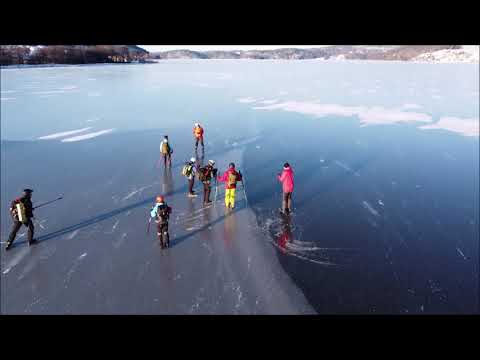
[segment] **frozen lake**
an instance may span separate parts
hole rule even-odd
[[[312,313],[331,314],[478,313],[479,255],[479,65],[376,62],[181,60],[144,65],[106,65],[1,69],[1,238],[5,241],[11,225],[6,209],[25,186],[34,188],[34,205],[62,194],[66,199],[36,211],[36,233],[40,244],[28,249],[23,235],[9,253],[1,252],[2,313],[66,313],[285,314]],[[195,154],[202,162],[214,159],[222,172],[230,161],[235,161],[245,175],[248,204],[239,186],[237,211],[225,214],[220,195],[215,206],[202,211],[200,199],[186,198],[186,182],[179,172],[184,161]],[[170,227],[172,247],[162,252],[152,232],[145,234],[147,214],[157,193],[165,193],[174,211]],[[287,160],[295,172],[294,214],[288,222],[277,214],[282,190],[275,177]],[[157,165],[159,140],[167,133],[174,148],[172,173]],[[194,153],[191,131],[195,121],[205,125],[205,155]]]

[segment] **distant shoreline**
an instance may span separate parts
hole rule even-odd
[[[280,62],[284,63],[289,62],[300,62],[337,63],[369,63],[422,64],[430,64],[457,65],[461,64],[466,65],[477,65],[478,67],[479,62],[453,61],[432,61],[410,60],[383,60],[361,59],[324,59],[320,58],[314,59],[252,59],[248,58],[236,59],[222,59],[218,58],[214,59],[182,58],[171,58],[169,59],[156,59],[143,63],[92,63],[86,64],[82,63],[76,64],[34,64],[1,65],[0,70],[12,70],[34,68],[52,68],[100,66],[112,66],[135,65],[146,65],[159,64],[165,62],[185,62],[226,61],[267,62]]]
[[[77,67],[82,66],[80,67],[89,66],[109,66],[132,65],[148,65],[155,64],[157,61],[149,61],[141,63],[140,62],[122,63],[105,63],[101,62],[97,63],[92,63],[84,64],[86,63],[70,64],[24,64],[4,65],[0,65],[0,69],[13,69],[36,68],[45,68],[68,67]]]

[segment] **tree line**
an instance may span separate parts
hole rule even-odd
[[[32,47],[24,45],[2,45],[0,48],[0,65],[41,64],[79,64],[98,63],[121,62],[129,62],[135,60],[143,60],[148,54],[148,52],[136,46],[118,45],[58,45],[38,46]]]

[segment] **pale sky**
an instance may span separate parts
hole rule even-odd
[[[225,51],[240,50],[270,50],[282,48],[316,48],[328,46],[329,45],[137,45],[150,52],[165,51],[181,49],[186,49],[196,51],[223,50]]]

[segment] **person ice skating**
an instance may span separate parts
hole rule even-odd
[[[237,172],[235,169],[235,164],[230,162],[229,168],[223,175],[218,177],[218,181],[225,182],[225,190],[226,188],[225,197],[225,204],[227,208],[233,209],[235,204],[235,195],[236,185],[237,181],[242,181],[242,175],[240,171]]]
[[[34,226],[32,220],[34,218],[33,211],[33,205],[31,200],[33,189],[24,189],[24,192],[22,196],[12,201],[9,210],[11,215],[14,222],[13,226],[8,239],[5,250],[9,250],[11,247],[21,226],[24,225],[28,228],[28,244],[31,245],[37,241],[33,238],[34,232]]]
[[[213,167],[215,163],[213,160],[209,160],[207,165],[205,167],[201,167],[198,171],[198,175],[199,179],[203,184],[204,188],[204,205],[209,205],[212,201],[210,200],[211,186],[212,177],[216,178],[217,174],[217,170]]]
[[[204,147],[204,142],[203,138],[204,130],[199,123],[195,123],[194,125],[193,132],[195,139],[195,147],[197,150],[199,141],[201,141],[200,142],[202,146],[202,150]]]
[[[173,149],[170,143],[169,142],[168,137],[166,134],[160,144],[160,151],[161,155],[163,158],[165,168],[167,165],[167,159],[170,167],[171,167],[171,154],[173,153]]]
[[[160,242],[161,248],[169,247],[169,241],[168,222],[169,218],[172,208],[168,206],[163,196],[160,195],[156,197],[156,204],[152,209],[150,214],[152,219],[153,218],[157,225],[157,235]]]
[[[187,161],[182,169],[182,175],[186,177],[187,177],[188,183],[189,183],[188,196],[192,197],[196,197],[197,196],[194,191],[193,188],[195,179],[196,171],[196,163],[195,165],[196,160],[193,156],[189,161]]]
[[[283,194],[282,201],[282,205],[281,212],[285,214],[289,214],[292,210],[292,195],[294,188],[294,180],[293,171],[289,164],[290,163],[285,163],[281,174],[278,174],[278,179],[282,184]]]

